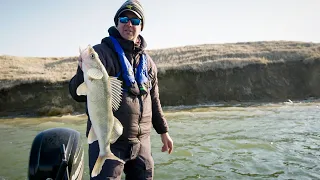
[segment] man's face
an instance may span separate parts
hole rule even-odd
[[[118,23],[117,28],[120,34],[124,39],[131,40],[135,42],[136,42],[136,40],[141,31],[141,21],[139,25],[135,25],[129,20],[128,22],[124,23],[125,22],[120,22],[120,19],[118,19]],[[129,11],[124,11],[119,17],[119,18],[124,17],[126,17],[130,19],[133,18],[137,18],[139,19],[133,12]]]

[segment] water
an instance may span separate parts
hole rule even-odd
[[[161,152],[161,143],[160,136],[153,131],[152,136],[152,147],[155,164],[155,180],[174,180],[205,179],[209,180],[218,179],[320,179],[320,101],[307,102],[282,103],[274,104],[241,104],[230,106],[207,105],[199,107],[173,107],[166,108],[166,114],[170,127],[170,134],[174,141],[175,148],[172,155]],[[86,121],[85,116],[65,116],[50,118],[22,118],[0,119],[0,141],[1,147],[0,160],[0,179],[11,180],[26,179],[27,173],[29,153],[33,139],[40,131],[54,127],[68,127],[80,131],[84,136]],[[89,179],[87,160],[87,144],[85,152],[85,179]],[[83,135],[83,142],[86,140]]]

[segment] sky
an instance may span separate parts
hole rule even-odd
[[[215,44],[245,42],[281,40],[311,42],[320,43],[320,0],[140,0],[145,12],[145,26],[141,34],[147,42],[147,49],[158,49],[201,44]],[[102,38],[108,36],[108,28],[114,25],[113,19],[116,12],[125,0],[30,0],[26,1],[18,0],[0,0],[0,54],[4,55],[38,57],[54,57],[77,56],[79,52],[79,47],[85,47],[89,44],[94,45],[100,43]]]

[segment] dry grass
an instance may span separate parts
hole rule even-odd
[[[288,61],[302,61],[306,63],[310,63],[320,60],[320,43],[293,42],[289,41],[274,41],[266,42],[254,42],[219,44],[208,44],[193,46],[187,46],[175,48],[152,50],[148,51],[151,56],[159,68],[159,72],[164,72],[169,69],[189,70],[198,71],[205,71],[220,68],[224,69],[237,67],[241,68],[250,64],[264,64]],[[7,88],[23,83],[42,82],[48,82],[52,83],[64,81],[68,81],[75,74],[77,66],[77,54],[73,57],[53,57],[49,58],[31,57],[19,57],[3,55],[0,58],[0,89]]]
[[[176,68],[184,70],[185,69],[192,69],[198,71],[205,71],[209,69],[243,67],[250,64],[264,64],[287,61],[296,61],[301,60],[309,62],[320,59],[320,43],[311,43],[284,41],[271,41],[269,42],[257,42],[239,43],[217,44],[207,44],[195,46],[188,46],[176,48],[164,49],[149,52],[152,57],[160,69],[164,70]]]
[[[54,116],[66,114],[73,113],[74,111],[73,107],[69,105],[62,108],[60,107],[50,106],[45,106],[37,110],[37,114],[41,116]]]
[[[43,82],[47,82],[51,83],[69,80],[76,71],[77,65],[77,57],[62,57],[58,58],[56,57],[50,58],[28,57],[19,57],[3,55],[4,56],[0,56],[0,79],[1,83],[0,85],[0,89],[12,87],[12,86],[23,83]]]

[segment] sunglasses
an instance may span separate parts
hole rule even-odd
[[[130,19],[132,25],[136,26],[140,25],[141,20],[138,18],[133,18],[123,17],[119,17],[119,21],[122,23],[128,23]]]

